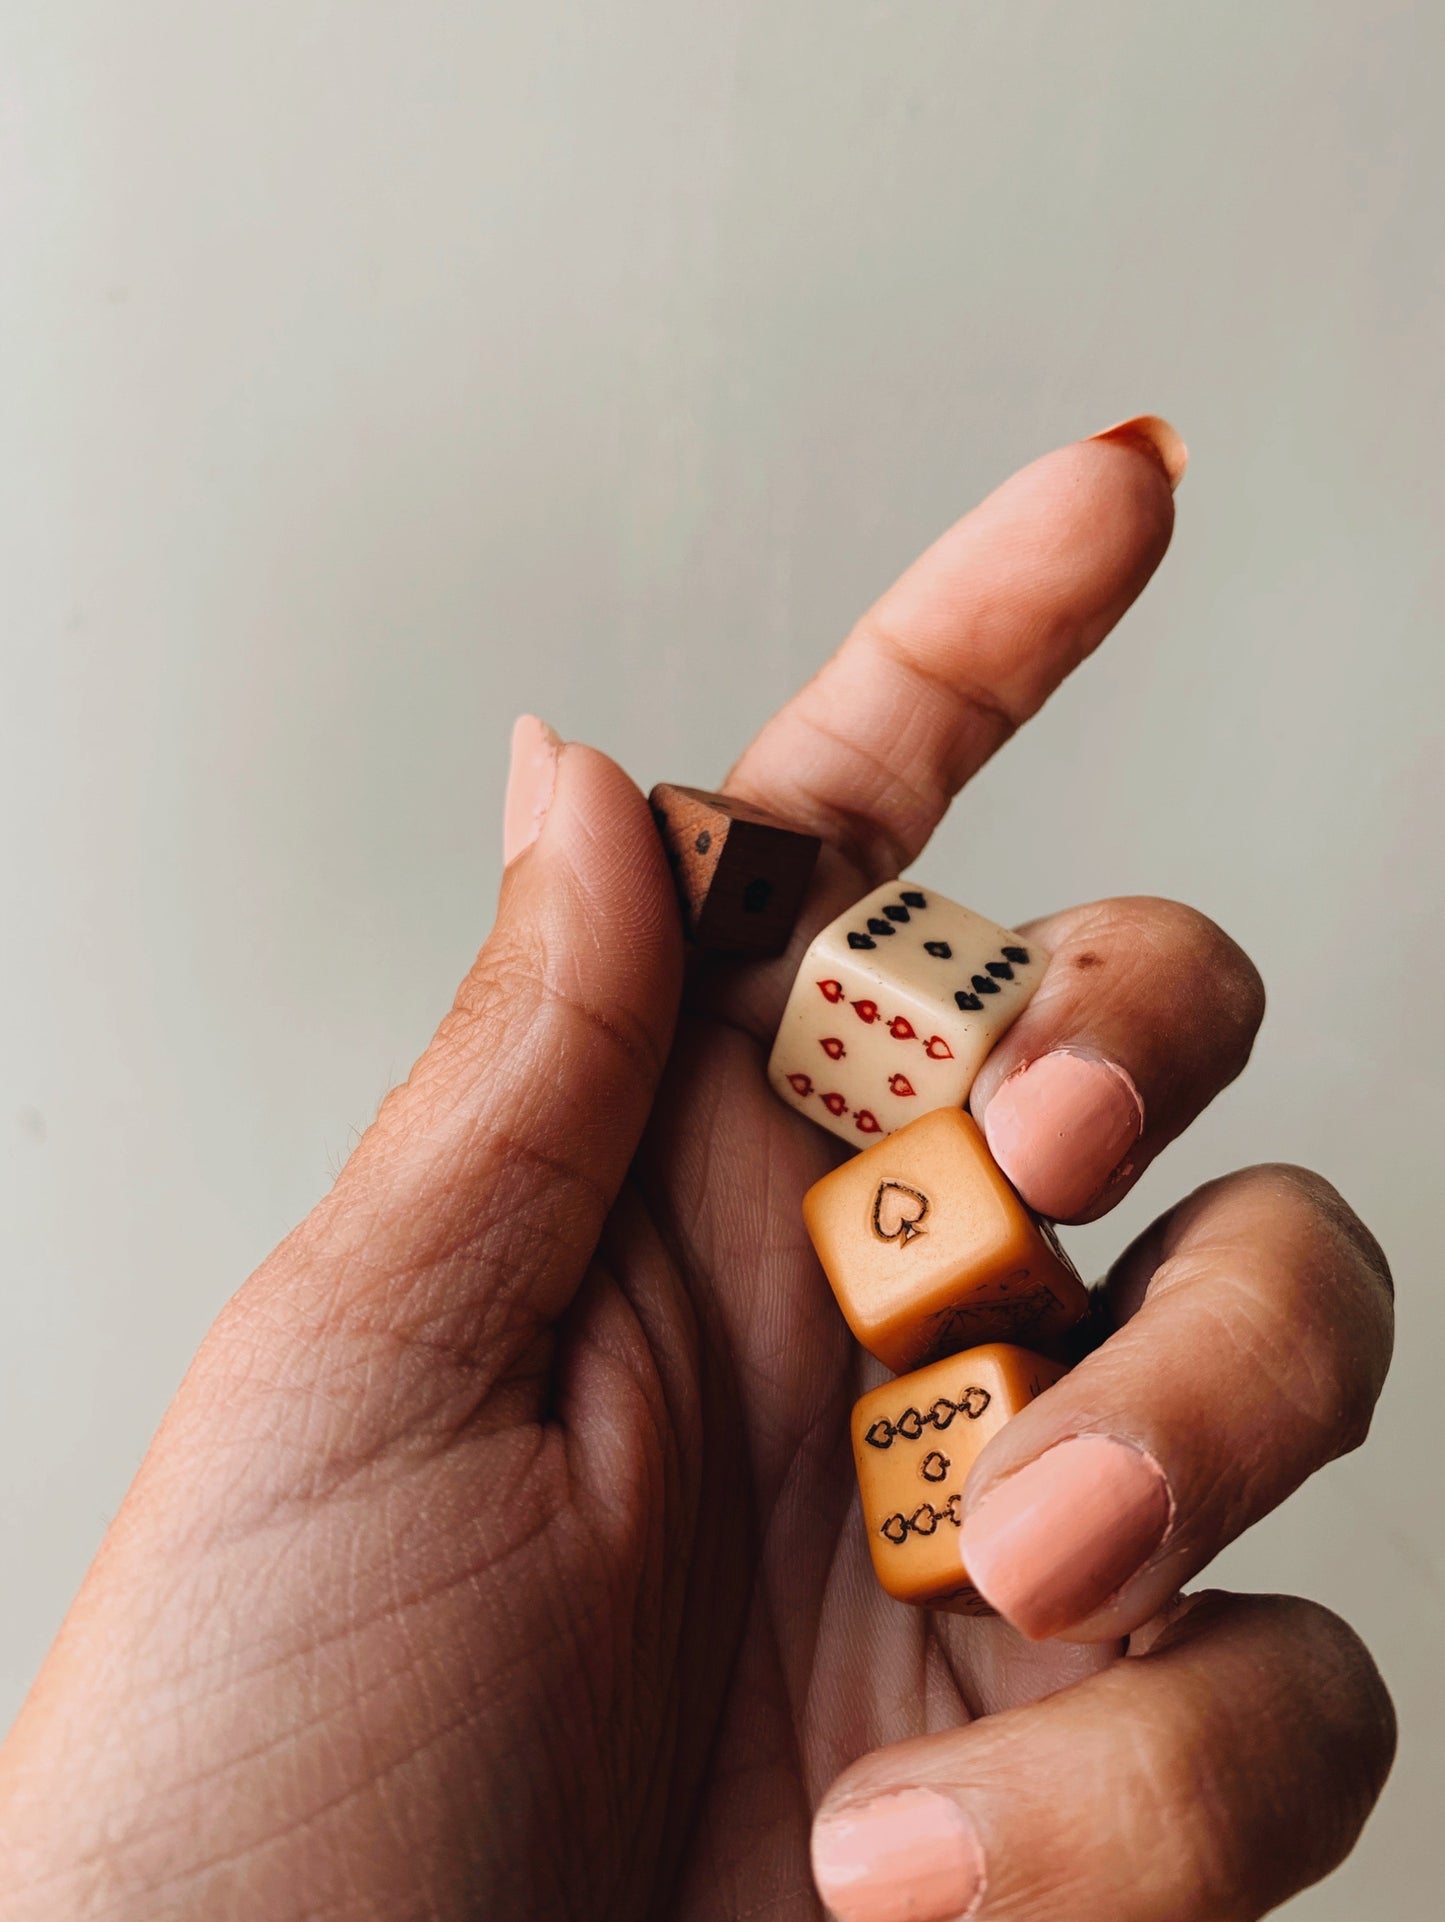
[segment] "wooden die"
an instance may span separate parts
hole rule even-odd
[[[737,955],[764,956],[781,953],[791,937],[821,842],[736,798],[663,782],[652,789],[649,801],[676,881],[687,937],[700,947]]]

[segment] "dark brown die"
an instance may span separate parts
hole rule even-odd
[[[782,952],[791,936],[820,847],[818,837],[798,831],[746,803],[727,796],[663,782],[651,792],[650,803],[676,881],[687,937],[700,947],[738,955],[765,956]]]

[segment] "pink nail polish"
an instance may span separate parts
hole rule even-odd
[[[1156,459],[1162,466],[1172,492],[1176,491],[1187,469],[1189,456],[1187,446],[1173,425],[1160,416],[1140,415],[1120,422],[1088,438],[1098,440],[1109,440],[1138,447]]]
[[[1044,1639],[1088,1619],[1146,1564],[1165,1538],[1173,1516],[1173,1500],[1160,1463],[1143,1450],[1106,1436],[1081,1436],[1060,1443],[992,1488],[965,1518],[960,1544],[962,1558],[976,1587],[995,1608],[1031,1639]]]
[[[962,1922],[975,1911],[984,1889],[984,1856],[975,1830],[954,1798],[930,1789],[915,1788],[882,1795],[870,1802],[820,1817],[813,1834],[813,1868],[820,1895],[840,1922]]]
[[[1047,1218],[1067,1221],[1083,1214],[1102,1196],[1140,1140],[1144,1123],[1143,1103],[1132,1080],[1123,1069],[1102,1057],[1061,1049],[1039,1057],[1013,1072],[1000,1086],[985,1110],[983,1125],[990,1152],[1026,1203]]]
[[[504,809],[504,865],[508,865],[533,844],[539,834],[555,790],[560,738],[547,724],[532,715],[523,715],[515,722],[511,743],[511,759]]]

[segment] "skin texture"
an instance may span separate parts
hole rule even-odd
[[[998,1437],[974,1468],[967,1508],[1059,1439],[1103,1434],[1149,1452],[1170,1482],[1175,1520],[1156,1556],[1113,1597],[1073,1587],[1079,1619],[1032,1643],[1007,1621],[926,1614],[888,1602],[873,1582],[853,1496],[846,1413],[870,1383],[805,1240],[798,1202],[840,1147],[768,1094],[765,1049],[803,943],[850,899],[913,861],[957,787],[1101,640],[1164,555],[1175,480],[1146,431],[1068,446],[1014,477],[914,566],[742,758],[731,789],[822,834],[828,844],[791,955],[749,970],[683,956],[668,876],[641,794],[605,757],[575,744],[559,751],[541,829],[508,868],[495,928],[426,1055],[386,1102],[332,1191],[232,1300],[200,1351],[0,1758],[0,1907],[9,1922],[581,1922],[817,1922],[810,1827],[899,1790],[936,1789],[985,1863],[980,1917],[1106,1922],[1226,1922],[1261,1915],[1347,1852],[1390,1765],[1393,1718],[1378,1675],[1347,1627],[1303,1601],[1210,1597],[1179,1613],[1179,1586],[1319,1465],[1362,1440],[1390,1352],[1389,1274],[1373,1241],[1326,1184],[1296,1170],[1248,1171],[1194,1195],[1125,1255],[1103,1293],[1084,1362]],[[1056,958],[1037,998],[983,1071],[974,1111],[1024,1062],[1063,1047],[1112,1061],[1139,1089],[1146,1119],[1130,1163],[1073,1213],[1100,1213],[1243,1065],[1263,1008],[1255,970],[1213,923],[1175,904],[1131,899],[1068,911],[1034,925]]]

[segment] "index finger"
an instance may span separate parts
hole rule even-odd
[[[876,881],[901,873],[925,844],[953,795],[1095,648],[1142,591],[1167,548],[1173,525],[1173,495],[1188,457],[1177,432],[1159,417],[1143,416],[1045,456],[1019,472],[935,542],[862,619],[834,657],[765,727],[729,775],[727,790],[822,834]]]

